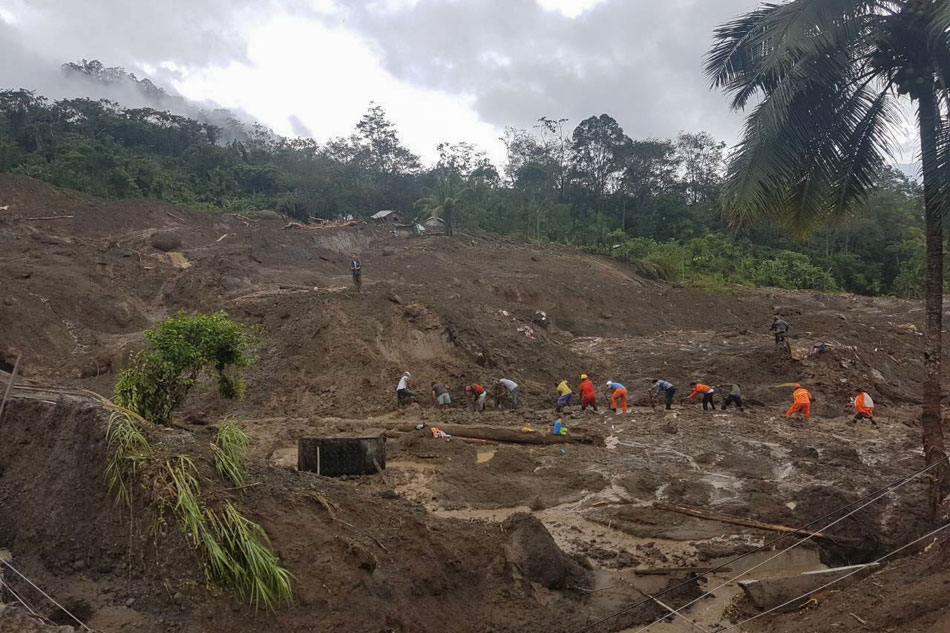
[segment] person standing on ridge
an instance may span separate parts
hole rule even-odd
[[[857,412],[851,422],[855,424],[862,419],[866,419],[876,425],[874,418],[874,402],[870,395],[866,392],[859,388],[856,391],[856,396],[854,400],[854,405]]]
[[[703,383],[691,382],[690,386],[693,390],[687,398],[693,399],[698,395],[702,394],[702,406],[704,411],[708,410],[707,406],[711,406],[712,410],[716,409],[713,397],[714,397],[715,391],[711,386]]]
[[[611,395],[611,410],[617,414],[621,414],[621,409],[623,414],[627,414],[627,399],[628,393],[626,388],[620,383],[613,381],[607,381],[605,388],[605,394]]]
[[[362,266],[361,262],[357,254],[353,252],[351,259],[350,266],[354,285],[359,292],[361,289]]]
[[[653,397],[657,396],[661,393],[663,393],[665,397],[665,409],[670,410],[672,409],[673,400],[676,390],[675,386],[666,380],[653,378],[655,379],[651,379],[652,386],[650,390],[651,402]]]
[[[581,381],[579,385],[579,394],[581,402],[581,406],[582,410],[586,410],[588,406],[592,408],[594,412],[598,412],[596,400],[596,391],[593,383],[589,378],[587,374],[580,375]]]
[[[573,404],[573,393],[566,380],[567,379],[560,381],[557,385],[558,398],[556,405],[556,412],[560,413],[565,406],[569,406]]]
[[[811,406],[814,401],[813,397],[808,390],[804,389],[801,385],[796,383],[794,386],[793,399],[793,404],[784,416],[788,419],[796,413],[801,411],[806,422],[810,422]]]
[[[770,327],[770,332],[774,335],[775,347],[788,347],[787,336],[789,329],[788,323],[776,315],[773,319],[772,323]]]

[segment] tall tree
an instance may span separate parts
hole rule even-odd
[[[705,68],[714,86],[732,95],[732,108],[743,109],[754,99],[758,101],[746,120],[744,135],[729,164],[723,209],[735,223],[766,218],[780,221],[799,236],[833,222],[865,200],[892,142],[891,130],[897,116],[897,98],[907,95],[916,106],[923,168],[927,267],[925,286],[926,330],[925,375],[921,422],[926,463],[934,467],[931,503],[935,511],[948,487],[948,465],[943,436],[941,402],[941,339],[943,308],[943,215],[946,209],[950,167],[946,105],[950,102],[950,0],[794,0],[780,4],[768,4],[718,28]]]
[[[675,144],[677,155],[682,171],[682,183],[687,200],[691,205],[713,200],[719,191],[724,169],[724,152],[726,144],[706,132],[690,133],[683,132],[677,135]]]
[[[362,157],[367,166],[371,169],[386,174],[399,174],[412,172],[418,170],[420,166],[419,158],[400,143],[395,126],[386,116],[384,109],[378,104],[371,102],[366,112],[357,124],[354,143],[357,148],[357,155]]]
[[[631,142],[617,121],[607,114],[592,116],[580,122],[572,133],[572,144],[574,171],[576,177],[583,187],[599,199],[613,191],[617,183],[621,168],[622,157],[624,150]]]

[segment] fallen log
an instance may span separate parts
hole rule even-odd
[[[654,508],[661,510],[682,514],[702,519],[716,521],[734,525],[776,532],[781,532],[800,536],[817,538],[843,544],[850,543],[859,543],[857,539],[833,536],[819,532],[812,532],[782,525],[763,522],[709,512],[688,507],[668,504],[658,502],[653,504]]]
[[[539,445],[568,444],[580,444],[603,445],[604,440],[601,436],[582,434],[555,435],[539,430],[532,432],[524,432],[519,429],[494,427],[484,427],[461,425],[437,425],[441,430],[450,435],[460,438],[466,438],[508,443]]]

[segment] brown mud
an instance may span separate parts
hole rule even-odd
[[[0,369],[9,371],[19,354],[25,383],[88,388],[108,395],[130,351],[142,347],[142,330],[180,310],[225,310],[238,321],[264,326],[265,342],[244,403],[221,402],[207,389],[194,394],[171,428],[148,430],[163,455],[194,454],[212,500],[232,500],[266,529],[283,564],[294,574],[296,604],[273,613],[256,613],[227,591],[209,591],[193,552],[170,517],[163,523],[142,493],[131,518],[110,502],[104,478],[106,414],[91,399],[16,389],[0,426],[0,549],[10,550],[15,564],[93,627],[106,631],[576,631],[674,585],[662,601],[675,609],[750,567],[749,578],[870,561],[940,525],[926,511],[927,481],[916,479],[826,530],[847,543],[813,540],[783,555],[791,537],[730,566],[733,571],[708,574],[649,570],[714,567],[774,540],[779,534],[676,514],[653,506],[667,503],[789,526],[802,526],[922,468],[919,433],[914,424],[922,366],[922,308],[913,301],[732,288],[710,295],[653,280],[635,265],[587,255],[562,247],[529,245],[487,236],[396,238],[385,227],[289,228],[285,220],[198,213],[155,202],[106,202],[19,177],[0,177],[0,278]],[[748,631],[950,631],[943,541],[848,589],[830,593],[800,612],[757,620]],[[431,426],[455,424],[550,432],[555,382],[584,372],[599,386],[610,378],[625,383],[637,405],[621,416],[568,409],[562,420],[570,431],[604,437],[603,445],[516,445],[431,437]],[[380,435],[388,436],[387,477],[325,478],[294,469],[300,436]],[[645,392],[652,377],[673,381],[685,397],[690,380],[742,385],[747,411],[703,412],[697,404],[679,403],[673,413],[651,408]],[[251,487],[236,492],[215,481],[207,445],[225,415],[237,420],[251,435]],[[522,386],[523,408],[474,413],[464,406],[464,384],[511,377]],[[687,610],[689,618],[710,630],[754,613],[733,582]],[[848,425],[849,395],[858,384],[873,393],[879,425]],[[817,398],[812,423],[785,421],[792,382],[803,382]],[[651,601],[591,630],[633,630],[662,616],[665,608]],[[765,330],[774,312],[790,321],[796,361],[777,355]],[[421,403],[396,410],[394,382],[410,370]],[[430,407],[425,386],[437,379],[448,384],[457,403],[441,411]],[[360,252],[365,275],[361,294],[349,286],[349,253]],[[914,612],[869,598],[877,591],[921,606]],[[696,629],[681,620],[650,629],[672,633]],[[59,624],[72,624],[47,603],[42,610]],[[816,342],[830,346],[819,356],[806,355]],[[532,320],[536,310],[547,312],[547,328]]]

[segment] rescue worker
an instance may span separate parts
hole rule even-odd
[[[712,406],[712,410],[716,410],[716,407],[713,399],[715,391],[711,386],[703,383],[691,382],[690,386],[693,391],[689,394],[688,398],[693,399],[698,395],[702,394],[702,406],[704,411],[708,410],[708,406]]]
[[[773,333],[775,340],[775,346],[777,347],[786,345],[786,338],[789,328],[788,323],[776,315],[773,319],[772,323],[770,327],[770,332]]]
[[[620,383],[613,381],[607,381],[605,388],[605,394],[611,394],[611,410],[618,414],[622,413],[627,414],[627,399],[628,393],[626,388]]]
[[[432,396],[433,402],[435,402],[437,406],[445,406],[451,404],[451,397],[447,385],[441,382],[432,382],[431,385]]]
[[[788,419],[797,412],[801,411],[806,422],[810,421],[811,406],[814,401],[813,397],[808,390],[804,389],[801,385],[796,383],[794,386],[793,399],[793,404],[784,416]]]
[[[666,380],[653,378],[651,380],[652,386],[650,390],[651,399],[661,393],[663,393],[665,397],[665,407],[667,410],[671,410],[674,396],[676,391],[675,386]]]
[[[361,262],[357,254],[353,253],[351,259],[350,266],[354,284],[358,292],[361,288],[361,277],[362,271]]]
[[[871,423],[876,425],[873,415],[874,413],[874,403],[870,395],[866,392],[859,388],[856,391],[856,396],[854,400],[854,405],[857,412],[851,422],[855,424],[862,419],[868,419]]]
[[[512,408],[517,408],[519,404],[519,387],[517,383],[509,379],[502,378],[497,381],[497,386],[496,407],[500,405],[500,399],[506,396],[510,398],[512,406]]]
[[[724,410],[731,404],[735,404],[739,411],[744,411],[743,406],[740,385],[733,383],[730,388],[728,394],[724,400],[721,408]]]
[[[396,390],[398,402],[400,406],[408,404],[415,395],[409,390],[408,385],[411,378],[411,373],[406,370],[400,379],[397,385]]]
[[[569,406],[573,404],[573,393],[566,380],[563,380],[558,383],[556,388],[558,393],[558,397],[556,405],[556,412],[560,413],[565,406]]]
[[[583,411],[590,407],[597,413],[598,409],[596,401],[596,391],[593,383],[589,378],[587,374],[580,375],[581,381],[579,385],[579,394],[581,402],[581,407]]]
[[[479,383],[472,383],[465,388],[466,392],[471,395],[472,398],[473,410],[478,411],[484,411],[487,397],[487,391]]]

